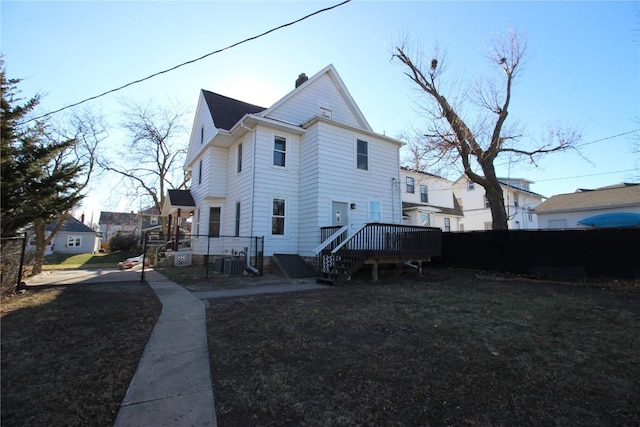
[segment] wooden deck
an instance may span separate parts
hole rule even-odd
[[[378,264],[402,264],[406,262],[416,262],[420,270],[423,262],[429,261],[432,257],[441,255],[441,230],[437,228],[389,224],[369,223],[352,236],[347,237],[346,232],[336,235],[340,229],[336,227],[327,227],[322,229],[321,234],[326,245],[318,255],[318,269],[317,282],[338,285],[343,283],[356,271],[363,265],[368,264],[373,265],[373,279],[377,280]],[[328,236],[333,236],[332,242],[327,241]]]

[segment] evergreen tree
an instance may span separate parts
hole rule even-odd
[[[4,62],[0,57],[1,101],[1,168],[0,183],[1,189],[0,214],[1,231],[3,236],[13,235],[21,228],[30,225],[43,227],[50,222],[64,215],[82,199],[76,178],[82,171],[82,166],[67,160],[65,154],[75,143],[74,139],[56,140],[45,121],[34,121],[25,123],[40,101],[39,94],[25,101],[18,96],[20,92],[17,87],[20,79],[8,79],[5,74]]]

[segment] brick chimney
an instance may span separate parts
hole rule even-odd
[[[295,82],[295,86],[296,88],[308,80],[308,78],[305,73],[301,73]]]

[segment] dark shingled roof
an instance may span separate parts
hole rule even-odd
[[[219,129],[230,130],[245,114],[257,113],[265,110],[265,108],[247,103],[218,94],[210,91],[202,90],[206,102],[215,125]]]
[[[99,219],[99,224],[133,225],[137,224],[137,215],[134,213],[117,212],[101,211]]]
[[[74,218],[69,214],[64,221],[61,227],[58,232],[86,233],[96,233],[96,231],[92,229],[88,226],[84,224],[80,221]],[[47,225],[46,230],[49,231],[53,230],[55,226],[54,222]]]
[[[168,195],[171,206],[186,206],[191,207],[191,206],[195,207],[195,202],[189,190],[168,190]]]

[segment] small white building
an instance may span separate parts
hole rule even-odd
[[[45,249],[45,256],[55,253],[71,253],[76,254],[93,253],[98,251],[100,246],[100,234],[71,215],[67,215],[62,225],[53,238],[51,242]],[[55,228],[55,223],[51,223],[45,228],[46,238],[48,238]],[[29,247],[35,249],[35,237],[31,236],[29,240]]]
[[[610,215],[611,218],[615,218],[614,214],[640,214],[640,183],[622,183],[615,185],[593,189],[579,189],[572,193],[555,195],[539,205],[535,209],[540,227],[544,229],[580,229],[589,228],[588,225],[579,223],[589,218],[600,215]]]
[[[542,201],[544,196],[530,191],[530,185],[534,182],[521,178],[498,178],[502,188],[509,229],[517,230],[538,229],[538,221],[534,210]],[[464,218],[460,223],[460,231],[492,230],[492,217],[485,191],[482,187],[464,175],[453,183],[453,190],[458,202],[464,213]]]
[[[460,225],[464,217],[464,213],[453,192],[452,182],[444,178],[424,172],[404,167],[401,167],[401,185],[403,217],[403,223],[407,225],[416,225],[440,228],[444,231],[460,231]]]

